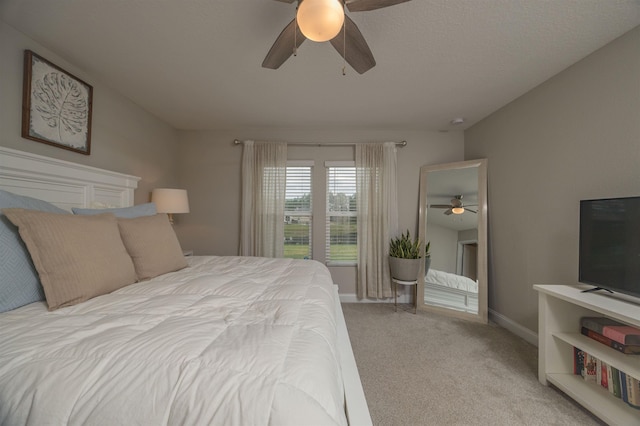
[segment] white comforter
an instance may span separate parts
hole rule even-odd
[[[470,278],[430,268],[425,277],[425,283],[429,283],[474,293],[478,293],[478,283]]]
[[[190,257],[188,268],[124,288],[75,306],[48,313],[43,302],[0,314],[0,425],[187,425],[346,424],[343,387],[336,346],[336,319],[332,281],[327,269],[317,262],[280,259],[226,257]]]

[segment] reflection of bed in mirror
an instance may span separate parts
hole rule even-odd
[[[430,268],[424,279],[424,293],[425,299],[432,305],[475,314],[478,312],[478,282],[463,276]]]

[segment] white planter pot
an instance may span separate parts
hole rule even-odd
[[[390,256],[389,261],[391,277],[399,280],[406,281],[413,281],[417,280],[421,264],[423,261],[423,259],[410,259],[396,258]]]

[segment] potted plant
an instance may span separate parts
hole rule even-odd
[[[389,251],[389,261],[391,277],[403,281],[413,281],[417,280],[420,268],[420,263],[424,253],[421,248],[421,244],[419,238],[412,239],[408,229],[406,233],[402,233],[400,237],[392,238],[390,242]]]

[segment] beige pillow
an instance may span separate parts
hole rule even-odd
[[[2,210],[7,218],[18,227],[18,231],[28,250],[38,273],[44,290],[49,310],[76,304],[94,297],[111,292],[136,281],[135,268],[120,237],[116,217],[110,213],[91,216],[78,216],[14,208]]]
[[[159,214],[152,216],[143,216],[136,218],[118,218],[118,223],[122,239],[127,250],[133,261],[138,279],[143,280],[155,277],[162,274],[178,270],[187,266],[180,244],[166,214]]]

